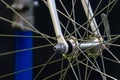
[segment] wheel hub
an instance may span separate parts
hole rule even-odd
[[[85,42],[82,42],[82,40],[79,44],[78,41],[75,37],[71,36],[70,36],[66,38],[67,43],[69,47],[68,46],[68,50],[69,51],[65,52],[66,51],[66,47],[65,47],[64,43],[59,43],[54,47],[54,51],[61,54],[66,58],[75,58],[77,55],[80,49],[83,50],[85,50],[88,56],[92,57],[96,57],[100,55],[100,49],[102,52],[103,49],[102,44],[97,37],[92,37]]]
[[[65,47],[64,43],[59,43],[54,47],[54,51],[63,55],[63,57],[68,58],[74,58],[77,54],[79,51],[79,44],[76,38],[72,36],[68,37],[67,36],[66,40],[69,47],[68,46],[68,50],[66,54],[65,51],[66,47]]]

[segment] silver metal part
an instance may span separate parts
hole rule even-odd
[[[97,38],[93,37],[91,38],[93,39],[91,39],[86,42],[84,42],[79,44],[80,49],[85,50],[85,51],[89,57],[95,57],[100,56],[100,51],[102,51],[104,49],[102,45],[104,43],[101,43],[99,39],[96,37]]]
[[[79,44],[76,38],[72,36],[71,36],[67,38],[67,42],[69,46],[68,54],[77,54],[79,51]]]
[[[70,37],[69,37],[65,40],[67,40],[68,47],[69,45],[68,52],[66,52],[65,48],[66,50],[66,48],[64,43],[59,43],[54,47],[54,51],[56,51],[58,53],[65,54],[63,53],[70,54],[74,55],[78,53],[79,49],[78,46],[79,48],[79,44],[76,38],[72,36]]]
[[[79,43],[79,47],[82,49],[87,49],[95,47],[100,45],[101,44],[99,40],[96,38],[91,39],[93,40],[88,40],[87,42]]]
[[[83,6],[84,10],[88,20],[89,20],[90,25],[92,32],[94,32],[95,35],[98,35],[101,42],[103,41],[103,39],[98,28],[98,26],[95,18],[94,17],[93,11],[91,5],[90,6],[90,1],[88,0],[81,0],[81,2]]]
[[[56,6],[55,0],[47,0],[48,4],[48,6],[52,20],[54,29],[57,39],[58,44],[61,43],[63,43],[64,44],[66,49],[65,53],[69,52],[68,51],[68,45],[65,39],[64,38],[63,34],[62,33],[61,27],[59,21],[59,19]]]
[[[87,49],[98,46],[99,45],[101,44],[97,42],[87,42],[85,43],[80,43],[79,45],[81,49],[86,49],[89,48]]]
[[[95,38],[89,40],[86,42],[82,42],[78,43],[77,39],[75,37],[71,36],[69,37],[67,37],[66,42],[67,40],[68,48],[68,52],[65,52],[65,50],[66,48],[64,43],[59,43],[54,47],[54,51],[56,51],[58,53],[64,54],[64,53],[69,55],[70,56],[75,57],[78,53],[80,49],[84,50],[88,50],[87,49],[91,52],[95,54],[98,54],[99,50],[103,50],[102,46],[102,42],[101,44],[99,40],[98,39],[98,38],[93,37]]]
[[[54,51],[57,53],[58,53],[62,54],[65,53],[66,49],[65,45],[63,44],[65,43],[59,43],[54,47]]]

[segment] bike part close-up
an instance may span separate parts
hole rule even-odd
[[[0,31],[0,79],[3,80],[120,80],[120,69],[119,71],[120,64],[120,53],[119,55],[120,47],[120,35],[119,31],[120,19],[119,11],[120,5],[120,0],[37,0],[39,1],[33,0],[11,0],[13,1],[5,0],[0,0]]]

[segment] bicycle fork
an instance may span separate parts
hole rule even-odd
[[[62,31],[60,25],[59,19],[56,6],[55,0],[47,0],[48,4],[48,6],[50,13],[52,19],[53,25],[55,32],[58,44],[55,46],[55,51],[57,51],[59,53],[65,53],[69,52],[70,46],[71,44],[72,46],[72,47],[73,52],[75,48],[76,50],[76,46],[82,49],[84,49],[97,46],[101,44],[100,43],[98,39],[93,40],[93,42],[82,43],[78,43],[75,39],[76,38],[72,39],[74,38],[71,39],[70,37],[69,41],[70,45],[68,43],[65,39],[62,33]],[[99,29],[97,29],[97,24],[95,18],[93,18],[93,14],[90,4],[88,8],[88,0],[81,0],[81,1],[83,5],[84,11],[85,9],[86,16],[89,15],[88,18],[88,19],[92,19],[90,23],[90,24],[92,31],[95,31],[95,34],[99,35],[101,38],[100,38],[102,42],[102,38],[100,34]],[[89,13],[88,11],[89,9]]]

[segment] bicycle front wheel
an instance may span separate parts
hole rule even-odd
[[[1,31],[0,37],[1,35],[1,40],[7,37],[7,39],[13,40],[13,38],[32,38],[33,40],[34,46],[31,48],[23,48],[20,50],[15,51],[11,49],[7,50],[3,50],[0,56],[1,59],[5,58],[9,59],[8,58],[7,56],[12,55],[12,60],[14,59],[13,55],[21,53],[28,50],[33,50],[34,65],[30,67],[19,70],[14,72],[13,69],[11,72],[1,73],[0,79],[8,79],[12,76],[12,80],[13,80],[14,75],[16,75],[22,73],[26,71],[33,70],[34,72],[33,76],[33,80],[97,80],[95,79],[104,80],[115,80],[119,79],[119,74],[115,74],[120,72],[117,68],[119,67],[120,63],[119,56],[118,51],[119,53],[119,30],[117,33],[116,29],[118,28],[119,24],[115,26],[114,27],[115,23],[112,21],[117,14],[115,10],[113,10],[118,8],[119,2],[118,0],[99,0],[95,1],[89,0],[71,0],[67,1],[63,0],[52,0],[50,1],[55,1],[56,7],[57,15],[63,36],[69,47],[67,52],[65,53],[59,53],[62,51],[52,49],[55,48],[58,43],[55,33],[54,29],[52,28],[53,24],[52,20],[51,19],[49,14],[48,16],[49,10],[49,4],[50,0],[46,1],[46,0],[39,1],[40,5],[39,4],[39,8],[35,8],[36,11],[41,11],[37,13],[35,11],[35,16],[38,21],[35,26],[37,26],[36,28],[32,26],[34,25],[29,24],[32,22],[26,20],[26,16],[25,18],[22,13],[10,6],[7,2],[8,1],[1,0],[0,3],[5,7],[7,6],[11,14],[15,14],[26,26],[22,27],[23,32],[31,31],[35,33],[33,36],[25,35],[24,34],[16,35],[11,34],[12,32],[8,33],[3,32],[3,34]],[[1,15],[0,19],[2,20],[6,23],[19,24],[19,20],[18,22],[10,20],[5,16]],[[7,11],[8,9],[4,8],[3,7],[3,11]],[[91,15],[90,6],[92,7],[92,13]],[[16,31],[16,28],[12,30]],[[3,41],[1,42],[5,43],[7,42]],[[86,1],[86,4],[83,2]],[[85,8],[85,4],[86,6],[86,11]],[[2,26],[3,22],[1,22]],[[109,19],[110,23],[108,21]],[[40,19],[43,18],[45,19]]]

